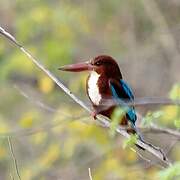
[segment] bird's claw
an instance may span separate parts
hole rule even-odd
[[[96,115],[97,117],[97,113],[94,111],[91,112],[91,116],[92,116],[95,121],[97,119]]]

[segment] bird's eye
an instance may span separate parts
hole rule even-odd
[[[100,66],[102,64],[100,62],[96,62],[95,65]]]

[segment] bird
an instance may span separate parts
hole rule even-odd
[[[133,92],[131,88],[128,84],[123,78],[118,64],[114,58],[108,55],[100,55],[85,62],[68,65],[63,66],[57,69],[63,71],[76,72],[89,71],[89,75],[86,81],[86,92],[93,107],[94,111],[92,114],[95,120],[98,113],[111,119],[112,114],[116,107],[119,106],[125,107],[126,111],[124,117],[120,121],[120,125],[126,126],[130,125],[131,128],[127,130],[129,133],[138,134],[139,139],[142,139],[142,137],[139,133],[136,127],[137,115],[136,111],[134,106],[128,106],[126,102],[129,101],[134,101],[134,96]],[[112,103],[108,104],[110,99]]]

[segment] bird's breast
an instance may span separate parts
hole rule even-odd
[[[95,105],[99,105],[102,98],[99,90],[98,81],[100,76],[97,72],[93,71],[92,71],[88,79],[87,86],[87,91],[90,99]]]

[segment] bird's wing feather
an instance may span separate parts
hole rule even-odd
[[[133,108],[135,107],[128,107],[125,102],[125,100],[134,100],[134,96],[132,91],[128,84],[123,80],[122,79],[118,81],[113,79],[111,79],[109,80],[109,84],[112,94],[112,95],[117,102],[118,100],[118,103],[126,107],[127,107],[127,111],[126,115],[128,120],[132,123],[133,126],[135,126],[135,122],[137,118],[135,109]]]
[[[134,100],[134,96],[132,90],[128,84],[122,79],[121,78],[120,83],[123,89],[129,98],[130,100]]]

